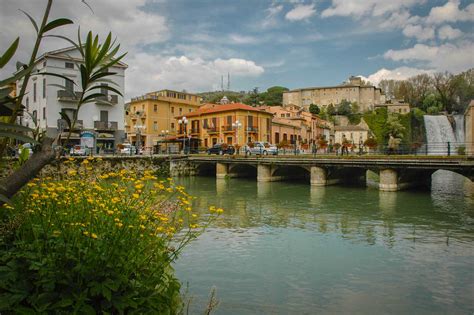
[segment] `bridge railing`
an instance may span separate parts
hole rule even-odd
[[[369,148],[365,146],[353,145],[336,147],[330,145],[324,148],[318,148],[317,146],[307,149],[302,149],[298,146],[282,148],[278,149],[278,154],[283,155],[352,155],[424,155],[443,156],[474,155],[474,142],[432,142],[428,143],[421,143],[401,144],[394,146],[384,145],[373,148]]]

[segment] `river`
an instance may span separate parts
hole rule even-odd
[[[384,193],[372,188],[331,186],[327,187],[311,187],[308,183],[288,182],[258,183],[253,179],[218,180],[208,177],[194,177],[176,179],[192,194],[198,197],[194,207],[206,212],[210,204],[225,208],[225,214],[185,249],[175,265],[177,275],[192,296],[191,313],[202,313],[212,286],[216,288],[219,305],[213,314],[359,314],[459,314],[472,314],[474,310],[474,184],[460,175],[443,171],[434,174],[431,191],[407,191],[392,193]]]

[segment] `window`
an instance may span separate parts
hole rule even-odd
[[[217,138],[212,138],[212,143],[213,145],[217,144]]]
[[[42,118],[45,119],[46,119],[46,107],[43,107],[42,110]]]
[[[44,77],[43,82],[43,98],[46,98],[46,80]]]
[[[248,128],[253,127],[253,116],[248,116],[247,119],[248,127],[250,127]]]
[[[175,128],[175,124],[173,123],[171,123],[171,129],[174,130]]]
[[[70,62],[65,62],[65,68],[72,69],[74,69],[74,63]]]
[[[108,86],[108,85],[104,83],[105,84],[101,84],[100,93],[106,96],[108,96],[108,89],[104,88],[104,87]]]
[[[192,111],[192,109],[189,109],[189,113],[193,112]]]
[[[281,114],[281,117],[285,117],[285,114]]]
[[[65,83],[66,91],[69,91],[72,95],[74,87],[73,86],[73,81],[69,80],[65,80]]]
[[[77,111],[74,109],[66,108],[62,108],[64,109],[61,109],[61,112],[65,114],[70,120],[73,120],[74,114]]]
[[[158,108],[158,105],[156,104],[154,104],[154,112],[157,112]]]
[[[286,117],[290,117],[290,113],[288,113],[287,112]]]
[[[275,134],[275,144],[281,143],[280,142],[280,135],[277,131]]]
[[[28,113],[29,109],[29,99],[27,96],[26,101],[26,110]]]
[[[47,65],[47,61],[44,61],[43,63],[43,67],[46,67]]]
[[[33,120],[36,121],[37,119],[37,112],[35,109],[32,113]]]
[[[36,81],[33,85],[33,101],[36,102],[37,94],[37,85]]]
[[[208,128],[208,119],[204,119],[203,122],[203,128],[206,129]]]
[[[179,113],[181,116],[182,112],[182,108],[179,108]]]
[[[204,146],[207,147],[208,147],[208,139],[206,139],[208,138],[204,139]]]
[[[108,122],[108,111],[106,110],[101,110],[100,113],[100,121],[103,122]]]
[[[158,130],[158,126],[157,121],[154,121],[153,126],[153,130],[156,131]]]
[[[232,137],[227,137],[227,144],[232,145]]]
[[[175,110],[174,112],[174,107],[171,107],[171,113],[174,114]]]
[[[232,126],[232,116],[227,116],[227,126]],[[229,144],[231,144],[230,142]]]

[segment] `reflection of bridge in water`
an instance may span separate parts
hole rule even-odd
[[[282,157],[206,157],[192,156],[185,159],[173,160],[170,167],[172,172],[174,166],[184,163],[188,164],[191,175],[214,175],[218,178],[243,177],[254,177],[259,182],[266,182],[288,180],[307,180],[312,186],[323,186],[341,183],[346,184],[367,184],[367,170],[378,174],[379,178],[378,188],[382,191],[395,191],[415,186],[429,186],[431,182],[431,175],[438,170],[446,170],[458,173],[474,181],[474,161],[463,158],[444,158],[440,157],[406,158],[387,157],[381,158],[361,158],[339,159]]]

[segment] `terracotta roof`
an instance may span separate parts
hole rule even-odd
[[[230,104],[221,104],[223,105],[215,104],[206,104],[202,105],[199,109],[193,112],[189,113],[183,116],[189,117],[193,117],[221,112],[240,110],[245,111],[257,112],[271,115],[273,114],[258,109],[254,107],[245,104],[237,103]],[[182,117],[181,115],[176,117]]]

